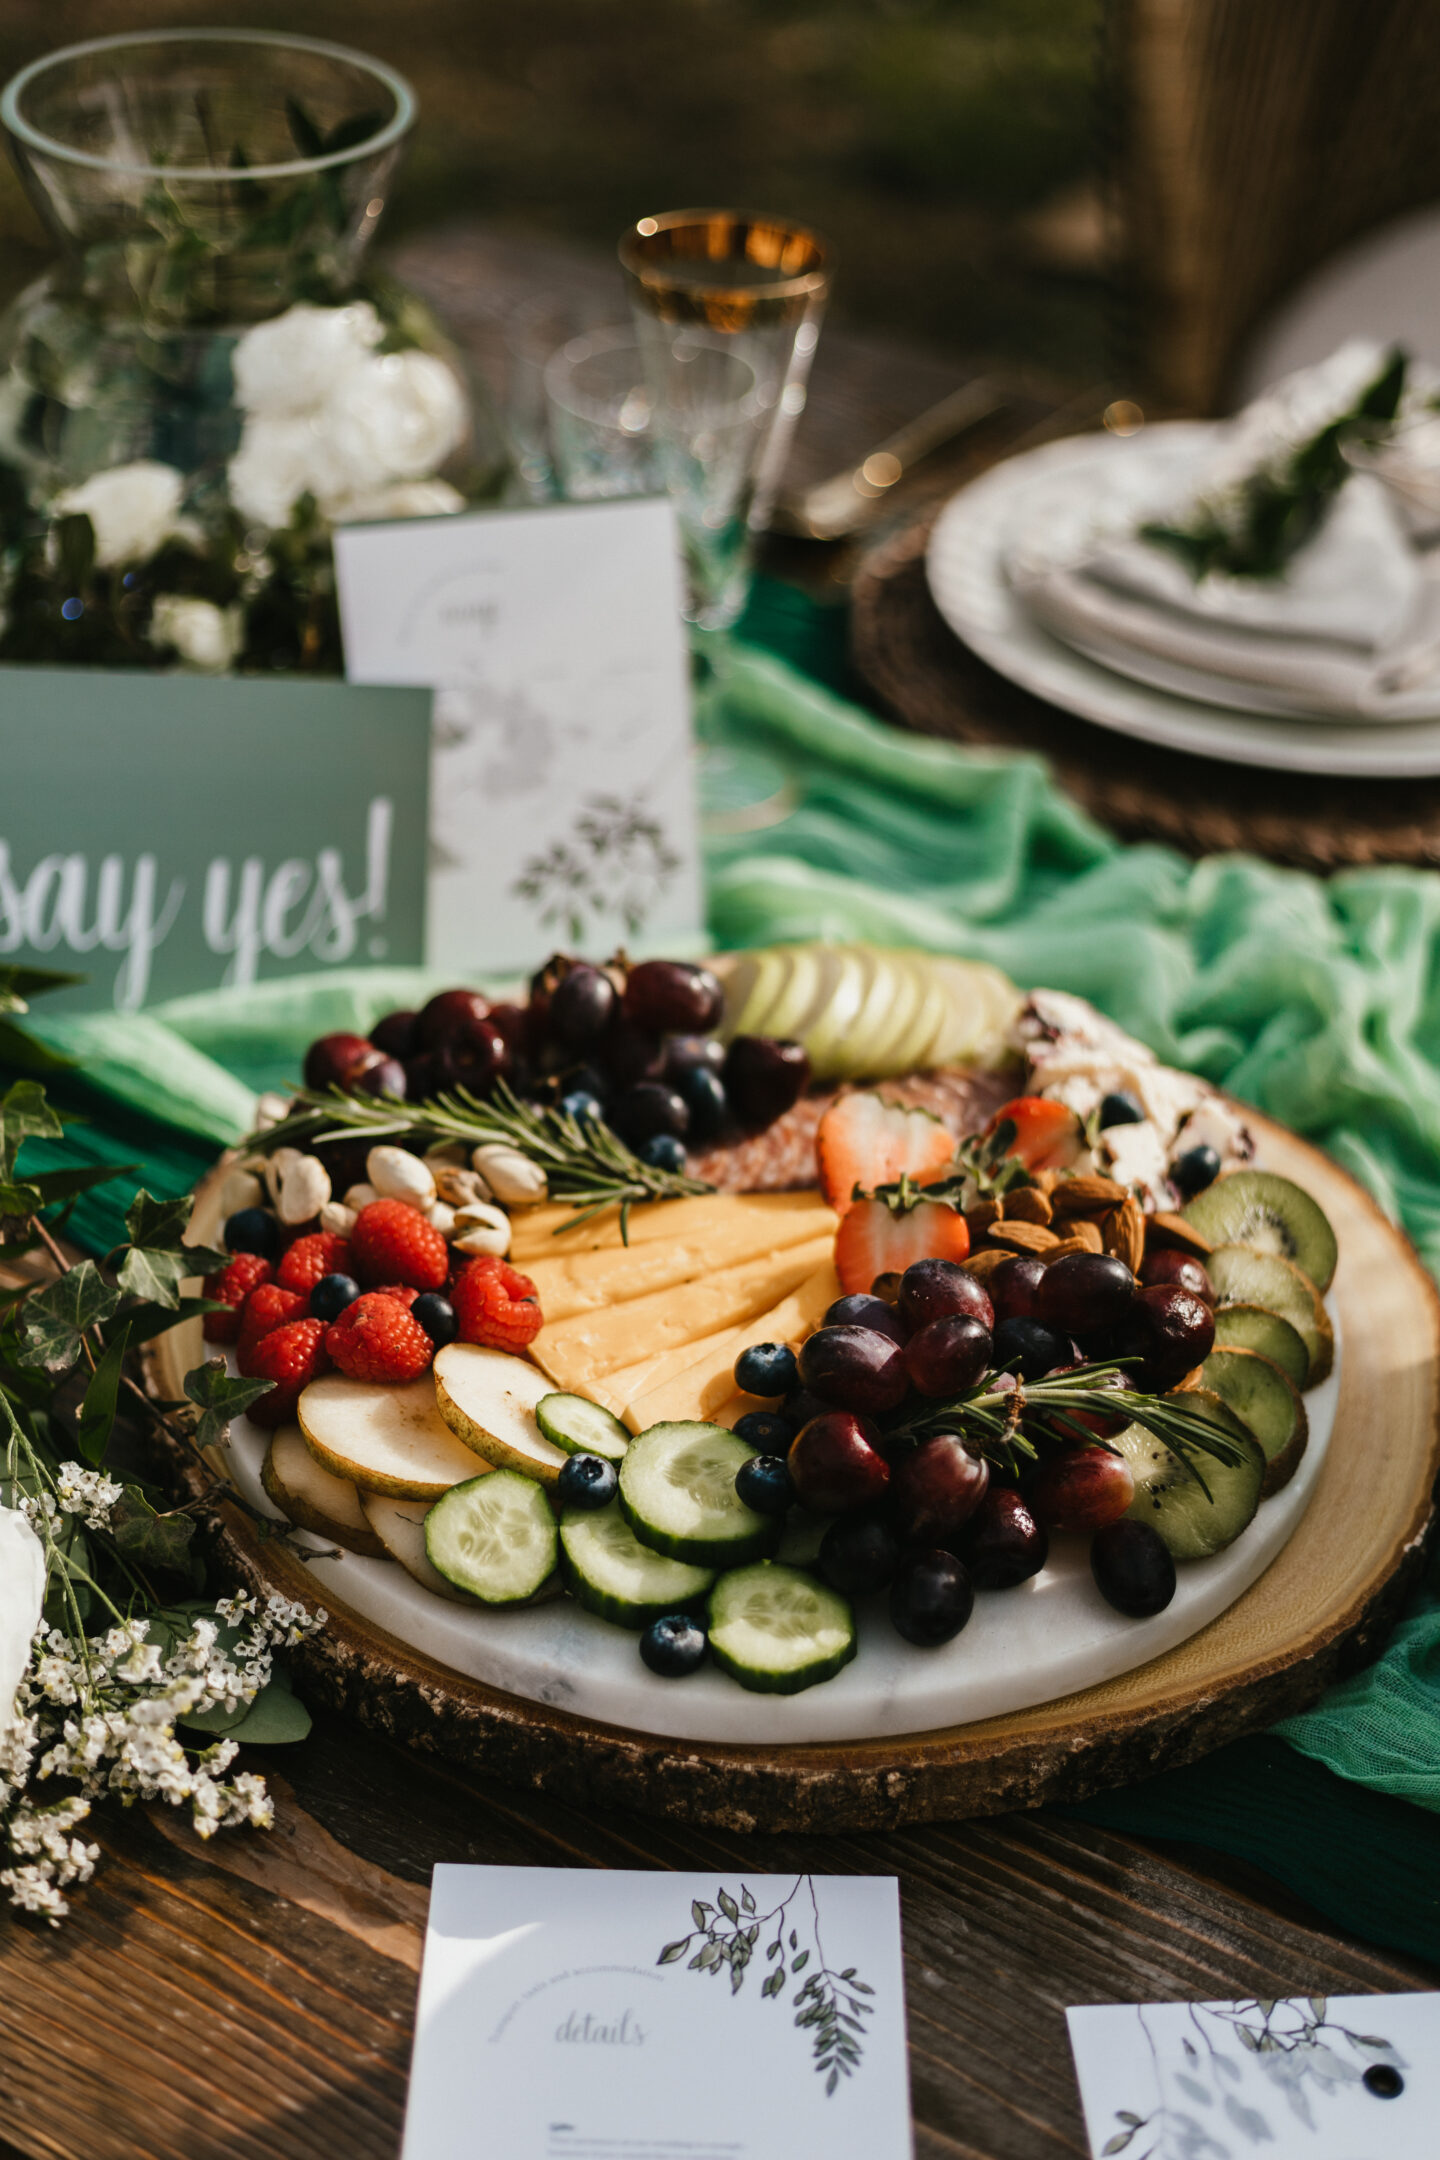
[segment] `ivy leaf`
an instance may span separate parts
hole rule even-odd
[[[47,1101],[43,1087],[34,1079],[22,1079],[14,1082],[0,1102],[0,1176],[7,1184],[12,1179],[17,1155],[26,1137],[60,1138],[63,1133],[63,1123]]]
[[[0,1013],[0,1062],[18,1073],[37,1078],[47,1077],[73,1070],[76,1061],[61,1054],[25,1031]]]
[[[185,1375],[184,1388],[186,1397],[202,1411],[195,1434],[197,1448],[226,1445],[229,1423],[274,1386],[273,1382],[229,1377],[223,1358],[216,1358]]]
[[[661,1966],[678,1961],[684,1955],[692,1938],[688,1936],[682,1940],[679,1940],[666,1945],[657,1961]]]
[[[122,1323],[109,1342],[87,1386],[78,1422],[77,1444],[82,1460],[93,1468],[104,1460],[115,1417],[124,1359],[128,1345],[128,1327]]]
[[[136,1174],[142,1168],[138,1163],[55,1170],[37,1174],[30,1181],[39,1196],[38,1205],[47,1207],[75,1197],[105,1183]]]
[[[184,1245],[182,1237],[194,1205],[191,1196],[160,1202],[142,1188],[124,1218],[131,1237],[118,1273],[119,1286],[128,1294],[173,1310],[179,1303],[179,1284],[186,1276],[209,1273],[225,1265],[229,1256],[208,1248]]]
[[[28,1345],[20,1355],[20,1364],[55,1371],[67,1371],[79,1355],[83,1337],[90,1328],[112,1316],[120,1303],[119,1294],[104,1282],[92,1260],[85,1259],[43,1290],[30,1295],[21,1311]]]
[[[137,1566],[185,1573],[196,1528],[194,1520],[188,1516],[158,1513],[138,1488],[128,1484],[121,1500],[112,1512],[111,1523],[118,1552]]]

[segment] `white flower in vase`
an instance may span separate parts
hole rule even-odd
[[[349,496],[331,512],[335,523],[342,523],[446,515],[462,511],[466,506],[464,496],[448,482],[433,478],[403,482]]]
[[[272,419],[307,414],[324,405],[346,375],[365,362],[384,336],[384,326],[370,302],[360,301],[342,307],[324,308],[298,302],[275,319],[258,324],[241,335],[231,357],[237,403],[249,414]]]
[[[178,534],[188,536],[189,529],[179,515],[185,488],[184,475],[175,468],[157,461],[143,459],[95,473],[88,480],[57,495],[53,507],[57,515],[84,513],[89,517],[94,533],[97,565],[108,567],[141,561],[153,555],[166,540]]]
[[[13,1718],[16,1691],[30,1663],[32,1641],[39,1626],[45,1591],[46,1565],[43,1545],[23,1513],[0,1506],[0,1734]]]
[[[348,482],[319,416],[277,418],[255,416],[246,421],[240,445],[228,468],[229,496],[242,516],[265,528],[280,529],[288,523],[293,506],[306,491],[314,495],[323,510],[346,494]]]
[[[153,645],[172,648],[186,667],[208,673],[221,673],[232,667],[243,643],[243,626],[239,609],[222,609],[203,598],[162,593],[155,600],[148,634]]]
[[[469,423],[465,396],[450,366],[434,355],[417,348],[373,357],[339,384],[324,413],[324,428],[356,493],[398,480],[417,480],[432,474],[462,441]]]

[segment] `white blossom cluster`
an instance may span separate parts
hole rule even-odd
[[[84,1637],[41,1626],[7,1726],[0,1726],[0,1839],[7,1841],[12,1864],[0,1870],[0,1883],[14,1905],[57,1924],[68,1908],[63,1891],[90,1878],[99,1849],[72,1835],[97,1800],[157,1801],[190,1806],[195,1830],[204,1838],[229,1825],[271,1826],[274,1810],[262,1779],[248,1772],[224,1779],[238,1744],[224,1737],[201,1749],[189,1749],[175,1736],[176,1719],[217,1709],[232,1714],[253,1700],[271,1677],[273,1649],[297,1644],[327,1617],[273,1595],[261,1606],[253,1595],[219,1602],[213,1615],[192,1617],[183,1635],[139,1617],[118,1622],[102,1635]],[[120,1491],[101,1475],[67,1464],[56,1479],[60,1513],[108,1513]],[[47,1806],[34,1799],[33,1788],[59,1778],[74,1789]]]

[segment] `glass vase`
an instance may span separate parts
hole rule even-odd
[[[0,660],[193,668],[341,672],[331,533],[341,521],[446,513],[498,497],[510,478],[499,432],[434,318],[417,297],[365,261],[416,106],[407,83],[379,61],[310,39],[259,33],[191,31],[105,38],[49,55],[13,78],[0,98],[0,115],[24,183],[61,247],[60,261],[0,317]]]

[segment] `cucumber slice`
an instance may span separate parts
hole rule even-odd
[[[781,1523],[746,1506],[735,1491],[736,1472],[756,1451],[726,1428],[711,1423],[679,1421],[654,1424],[631,1441],[619,1468],[619,1505],[638,1539],[653,1550],[702,1567],[739,1566],[773,1552],[780,1539]]]
[[[832,1678],[857,1652],[853,1611],[845,1600],[801,1571],[769,1561],[725,1573],[710,1594],[708,1611],[711,1654],[716,1664],[749,1690],[787,1695]]]
[[[568,1510],[562,1521],[559,1540],[561,1572],[567,1588],[582,1606],[617,1625],[638,1630],[667,1615],[697,1605],[715,1582],[714,1570],[663,1557],[638,1541],[620,1511],[618,1502],[614,1502],[600,1511]]]
[[[573,1393],[553,1392],[542,1397],[535,1406],[535,1415],[541,1432],[547,1439],[567,1453],[590,1453],[618,1463],[628,1448],[630,1435],[621,1421],[600,1404]]]
[[[1218,1396],[1207,1390],[1191,1390],[1181,1397],[1187,1408],[1209,1408],[1214,1421],[1234,1439],[1241,1452],[1240,1461],[1228,1464],[1207,1456],[1199,1465],[1208,1493],[1169,1447],[1144,1427],[1133,1423],[1108,1443],[1126,1458],[1135,1480],[1136,1492],[1127,1514],[1153,1526],[1177,1561],[1205,1558],[1231,1544],[1253,1520],[1259,1504],[1266,1466],[1265,1454],[1246,1426]]]
[[[1242,1168],[1217,1179],[1186,1205],[1183,1218],[1214,1245],[1244,1245],[1297,1264],[1322,1294],[1329,1286],[1338,1260],[1335,1233],[1323,1211],[1302,1187],[1276,1173]]]
[[[1290,1322],[1258,1305],[1238,1303],[1219,1307],[1215,1314],[1215,1345],[1256,1351],[1276,1364],[1298,1389],[1306,1387],[1311,1359],[1298,1332]]]
[[[1287,1375],[1269,1359],[1252,1350],[1231,1347],[1214,1349],[1201,1367],[1201,1386],[1218,1394],[1243,1420],[1263,1450],[1267,1463],[1261,1498],[1279,1490],[1294,1474],[1308,1441],[1308,1419],[1301,1397]]]
[[[515,1470],[497,1470],[455,1485],[430,1510],[425,1523],[426,1553],[433,1567],[450,1583],[490,1606],[525,1603],[540,1590],[557,1565],[557,1525],[541,1485]]]
[[[446,1600],[473,1606],[477,1601],[448,1582],[430,1563],[426,1549],[425,1520],[431,1503],[367,1493],[361,1495],[361,1504],[366,1517],[387,1554],[425,1589]]]
[[[1221,1304],[1238,1303],[1257,1304],[1290,1322],[1303,1341],[1310,1363],[1305,1386],[1318,1385],[1328,1374],[1333,1363],[1333,1329],[1313,1282],[1300,1268],[1280,1256],[1236,1243],[1217,1246],[1204,1262]]]

